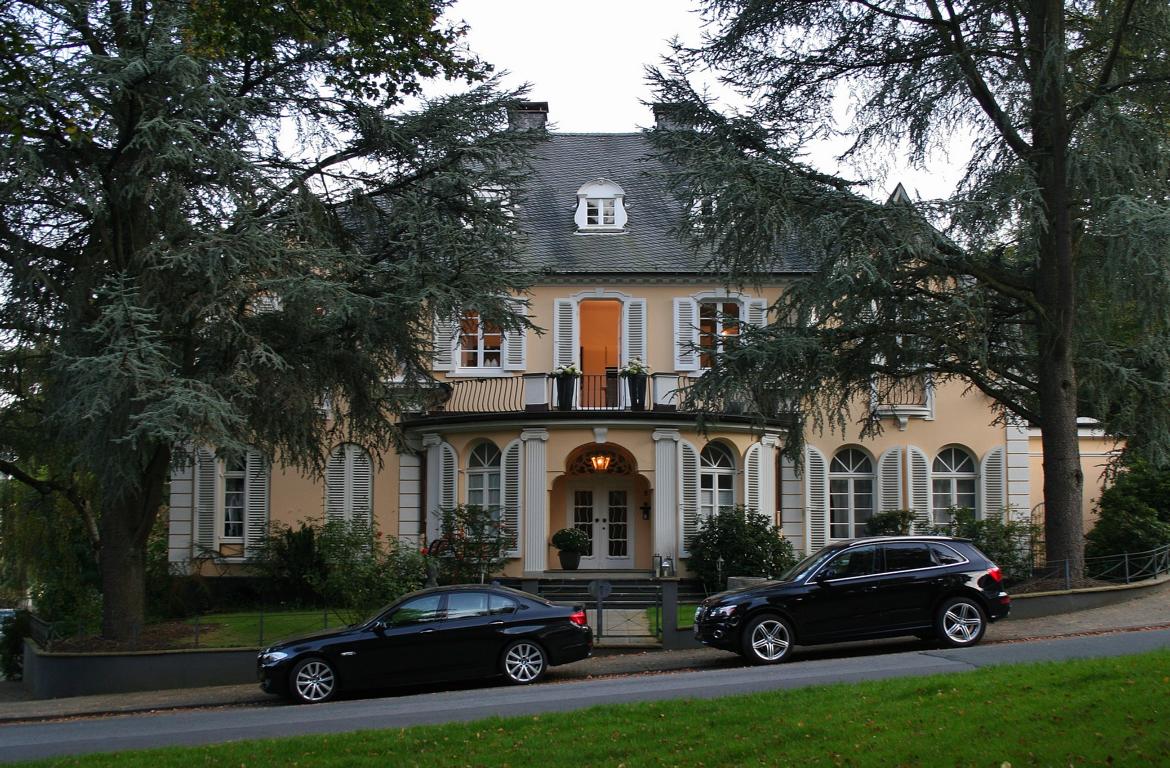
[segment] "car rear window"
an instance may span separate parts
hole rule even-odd
[[[450,592],[448,597],[446,618],[451,619],[461,619],[488,615],[488,594],[479,592]]]
[[[910,570],[933,567],[936,563],[932,557],[929,545],[925,543],[915,542],[905,542],[885,545],[885,570],[890,572]]]
[[[931,548],[937,562],[941,565],[947,565],[958,564],[964,562],[965,558],[953,549],[945,545],[939,544],[932,544]]]

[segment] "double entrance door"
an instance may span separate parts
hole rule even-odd
[[[590,553],[581,556],[581,567],[600,569],[628,569],[633,567],[633,546],[634,524],[631,505],[632,495],[628,481],[607,481],[590,478],[589,481],[570,484],[567,502],[567,525],[582,530],[589,537],[591,544]]]

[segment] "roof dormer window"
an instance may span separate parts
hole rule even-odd
[[[574,218],[579,234],[606,233],[624,233],[627,217],[624,202],[624,190],[616,184],[606,179],[599,178],[582,186],[577,193],[578,202]]]

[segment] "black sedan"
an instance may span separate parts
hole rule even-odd
[[[424,590],[408,594],[367,621],[340,630],[328,631],[283,641],[262,650],[258,657],[258,673],[262,689],[308,704],[329,701],[341,692],[414,683],[502,675],[513,684],[530,684],[540,679],[549,667],[583,659],[592,652],[593,638],[583,609],[555,604],[536,596],[504,587],[465,585]]]
[[[703,644],[740,653],[752,664],[771,664],[785,660],[794,646],[911,635],[934,638],[951,647],[971,646],[982,638],[988,622],[1007,616],[1011,599],[1003,589],[1001,570],[968,540],[948,537],[913,536],[866,538],[832,544],[804,559],[776,581],[711,596],[696,609],[694,634]]]

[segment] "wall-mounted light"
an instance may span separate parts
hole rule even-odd
[[[595,472],[604,472],[608,471],[611,462],[611,458],[608,454],[602,453],[598,453],[590,456],[590,462],[592,467]]]
[[[649,503],[645,503],[640,508],[642,516],[642,520],[650,520],[651,506]]]

